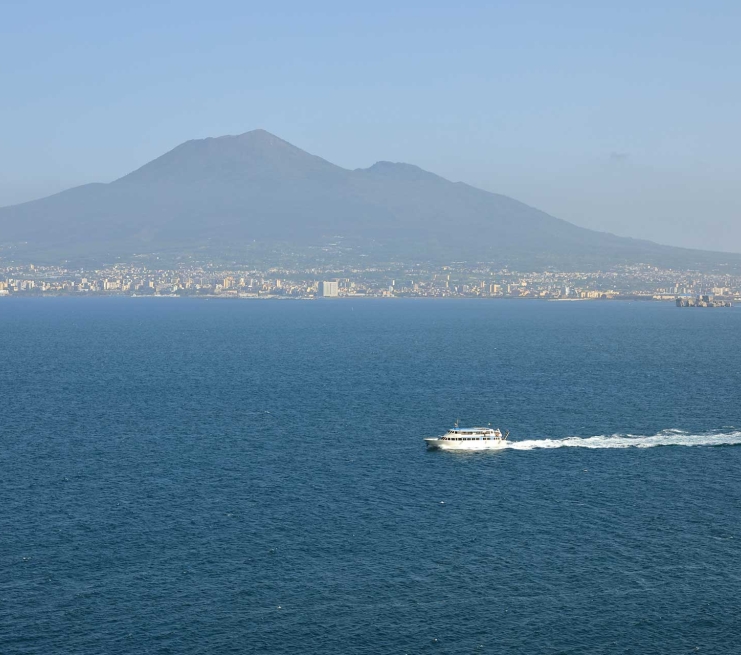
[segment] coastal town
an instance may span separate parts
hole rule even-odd
[[[715,306],[741,300],[741,276],[657,268],[649,265],[626,265],[602,271],[568,272],[552,270],[523,272],[488,264],[452,263],[446,266],[392,264],[372,267],[324,266],[304,269],[274,268],[263,269],[211,263],[192,263],[176,267],[158,268],[156,263],[118,263],[111,266],[93,269],[43,265],[0,263],[0,297],[56,295],[92,296],[145,296],[278,299],[423,297],[428,298],[511,298],[561,300],[594,300],[633,299],[683,302],[678,306],[701,306],[703,301]]]

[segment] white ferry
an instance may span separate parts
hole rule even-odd
[[[426,446],[431,449],[472,451],[500,449],[505,447],[509,432],[503,435],[500,430],[489,427],[482,427],[460,428],[456,422],[455,426],[441,437],[425,438]]]

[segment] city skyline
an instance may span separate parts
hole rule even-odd
[[[274,299],[279,298],[309,299],[320,298],[516,298],[536,300],[639,300],[672,301],[684,298],[717,297],[727,301],[741,301],[741,275],[672,270],[646,265],[621,266],[601,271],[520,271],[483,264],[455,264],[437,267],[427,265],[359,268],[335,265],[305,268],[226,266],[208,262],[183,264],[173,268],[140,263],[119,263],[105,268],[70,269],[58,266],[0,266],[0,296],[59,295],[93,295],[168,296],[245,299],[250,298]]]

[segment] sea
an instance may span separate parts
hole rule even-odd
[[[225,654],[637,654],[741,653],[741,309],[675,308],[672,302],[558,302],[519,300],[333,299],[308,301],[147,298],[0,298],[0,653],[6,655]],[[427,452],[422,438],[442,434],[456,422],[509,429],[510,447],[494,453]]]

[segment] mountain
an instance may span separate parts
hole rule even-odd
[[[194,253],[215,257],[277,247],[297,251],[340,241],[347,252],[382,260],[492,261],[531,267],[550,264],[576,268],[635,262],[694,268],[724,265],[741,266],[741,256],[674,248],[580,228],[503,195],[486,192],[462,183],[454,183],[409,164],[379,162],[367,169],[347,170],[306,152],[261,129],[240,135],[189,141],[112,183],[83,185],[43,199],[0,209],[0,254],[22,257],[111,259],[141,253]]]

